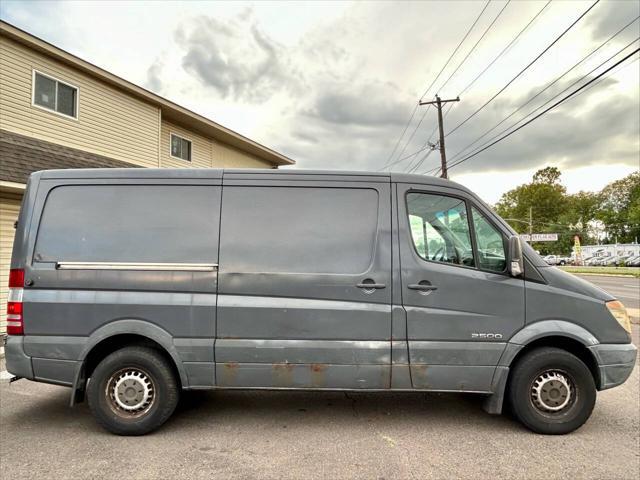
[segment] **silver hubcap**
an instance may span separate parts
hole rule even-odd
[[[556,371],[547,371],[540,375],[533,383],[531,391],[531,398],[534,405],[540,410],[550,412],[558,412],[567,406],[571,400],[574,393],[569,379],[561,373]]]
[[[141,369],[133,368],[128,368],[117,372],[111,376],[107,384],[106,394],[114,411],[121,416],[133,417],[142,415],[148,411],[153,404],[155,397],[155,390],[154,385],[149,375]]]

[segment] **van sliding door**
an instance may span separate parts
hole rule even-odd
[[[225,174],[221,222],[219,290],[215,349],[217,384],[225,387],[381,389],[389,387],[391,342],[391,276],[390,187],[388,179],[353,176],[354,181],[335,181],[307,177],[301,182],[288,173],[286,183],[278,174],[260,175]]]

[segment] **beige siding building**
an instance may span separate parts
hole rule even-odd
[[[174,168],[274,168],[295,163],[291,159],[256,142],[76,57],[5,22],[0,22],[0,334],[5,330],[7,282],[15,222],[28,175],[34,171],[52,168],[108,168],[121,167]]]

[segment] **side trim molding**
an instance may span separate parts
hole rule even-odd
[[[215,264],[193,263],[145,263],[123,262],[83,262],[65,261],[56,263],[56,269],[63,270],[132,270],[155,271],[216,271],[219,265]]]

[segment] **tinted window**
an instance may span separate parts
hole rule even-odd
[[[477,248],[478,266],[484,269],[499,272],[505,271],[506,266],[506,257],[505,244],[503,236],[479,211],[472,207],[472,212]]]
[[[361,273],[367,271],[372,260],[377,230],[378,208],[378,192],[370,189],[271,187],[225,187],[223,197],[220,266],[222,271],[232,272],[287,273]]]
[[[103,185],[99,186],[64,186],[53,189],[47,199],[39,227],[34,260],[39,261],[152,262],[199,263],[217,263],[217,253],[219,197],[220,187],[198,186]]]
[[[407,198],[407,205],[413,241],[419,255],[426,260],[460,265],[471,266],[475,265],[471,243],[469,226],[465,202],[459,199],[441,195],[418,193],[408,193]]]

